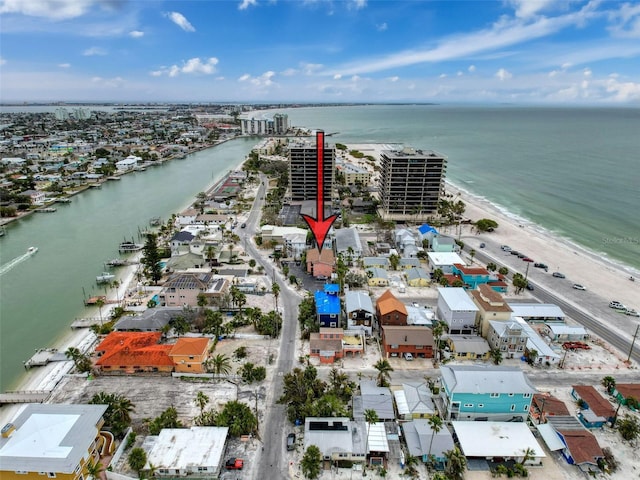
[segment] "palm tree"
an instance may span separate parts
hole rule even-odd
[[[474,258],[476,254],[476,250],[472,249],[471,249],[469,253],[471,260],[472,265],[474,262]]]
[[[435,436],[442,430],[443,426],[443,422],[441,418],[437,415],[433,415],[429,418],[428,423],[432,431],[427,458],[430,463],[436,463],[432,461],[431,454],[432,446]]]
[[[86,465],[86,468],[88,475],[94,479],[96,479],[100,478],[100,474],[104,469],[103,464],[99,462],[101,461],[94,462],[93,458],[90,458]]]
[[[535,458],[535,450],[529,447],[523,450],[523,457],[521,462],[520,463],[521,466],[525,466],[524,465],[527,461],[532,459]]]
[[[110,405],[111,410],[112,408],[111,417],[116,421],[124,425],[129,425],[131,422],[131,414],[135,409],[135,405],[129,399],[122,395],[114,395],[113,401]]]
[[[201,414],[202,415],[205,407],[209,401],[209,397],[201,391],[198,391],[196,397],[194,401],[196,405],[200,408]]]
[[[378,370],[377,383],[379,387],[388,386],[388,381],[390,378],[390,372],[394,371],[394,370],[386,359],[380,359],[374,366],[375,369]]]
[[[406,474],[414,478],[419,475],[418,474],[416,467],[418,464],[418,459],[417,457],[410,454],[408,454],[405,459],[405,464]]]
[[[466,468],[467,463],[466,458],[462,453],[458,447],[454,447],[454,449],[450,450],[445,453],[446,462],[445,473],[448,479],[453,480],[463,480],[464,476],[464,472]]]
[[[366,471],[367,458],[369,447],[369,439],[370,427],[373,423],[377,423],[379,420],[379,418],[376,411],[372,409],[366,409],[364,412],[364,418],[367,425],[366,443],[365,452],[365,464],[364,469]],[[363,474],[364,477],[364,470]]]
[[[207,363],[210,370],[216,375],[227,375],[231,373],[232,369],[231,362],[230,358],[223,354],[219,354],[214,357],[210,358]]]
[[[205,252],[206,258],[209,263],[210,266],[212,262],[212,261],[215,257],[215,247],[212,245],[208,245]]]
[[[275,282],[273,282],[272,285],[272,293],[274,296],[276,311],[278,310],[278,298],[280,291],[280,286]]]
[[[73,361],[76,368],[77,368],[80,357],[81,359],[83,355],[82,353],[78,348],[74,347],[69,347],[65,352],[65,356]]]
[[[502,352],[501,352],[499,348],[492,348],[489,353],[491,358],[493,359],[495,365],[500,365],[500,364],[503,360]]]
[[[616,381],[614,377],[610,376],[605,376],[602,380],[602,384],[605,388],[609,394],[612,394],[616,385]]]
[[[103,322],[102,317],[102,308],[105,304],[105,302],[103,298],[99,297],[95,302],[99,309],[100,324],[102,327]]]

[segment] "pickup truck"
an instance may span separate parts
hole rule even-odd
[[[231,458],[226,461],[225,468],[228,470],[242,470],[243,468],[243,459],[237,458]]]
[[[580,349],[589,350],[592,348],[587,344],[582,342],[576,341],[572,342],[564,342],[562,346],[565,350],[575,350]]]

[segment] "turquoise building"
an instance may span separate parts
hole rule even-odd
[[[442,393],[447,420],[496,421],[525,421],[528,416],[533,394],[537,392],[523,372],[517,367],[486,365],[465,366],[461,365],[445,365],[441,368]]]

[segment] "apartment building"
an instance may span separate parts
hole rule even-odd
[[[446,157],[433,151],[422,151],[406,147],[401,150],[382,150],[381,155],[381,173],[379,185],[380,203],[379,214],[384,220],[407,221],[423,221],[436,212],[440,195],[444,188],[444,181],[447,161]]]
[[[317,151],[315,141],[297,141],[289,145],[289,175],[290,199],[293,201],[316,200],[318,196],[318,192],[317,183],[318,179],[317,164]],[[323,189],[325,202],[332,201],[334,179],[335,175],[335,148],[325,143],[323,153]]]

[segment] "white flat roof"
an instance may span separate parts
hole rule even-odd
[[[458,254],[454,252],[427,252],[430,263],[436,266],[441,266],[439,265],[447,266],[451,266],[455,264],[464,264],[464,262]]]
[[[565,448],[564,444],[558,435],[554,427],[549,423],[536,425],[536,428],[540,434],[550,451],[560,450]]]
[[[553,333],[557,335],[568,334],[582,334],[586,335],[589,332],[582,326],[574,326],[563,324],[559,324],[548,323],[544,325],[546,325]]]
[[[385,429],[385,424],[381,422],[367,425],[368,430],[369,428],[368,439],[368,444],[369,452],[390,452],[389,447]]]
[[[546,457],[544,450],[536,440],[525,422],[489,422],[453,421],[452,424],[464,455],[468,457],[481,457],[485,458],[494,457],[523,457],[524,451],[528,448],[533,450],[535,458]]]
[[[566,316],[562,309],[556,305],[552,304],[524,303],[517,303],[507,302],[508,306],[513,310],[512,317],[537,318],[563,318]]]
[[[157,468],[164,468],[184,470],[197,468],[198,466],[207,467],[217,467],[221,465],[228,432],[228,427],[192,427],[188,429],[162,429],[148,456],[147,463],[152,464]]]
[[[452,311],[464,311],[477,312],[479,310],[465,289],[457,287],[446,287],[448,288],[439,287],[438,290],[439,295],[446,303]]]

